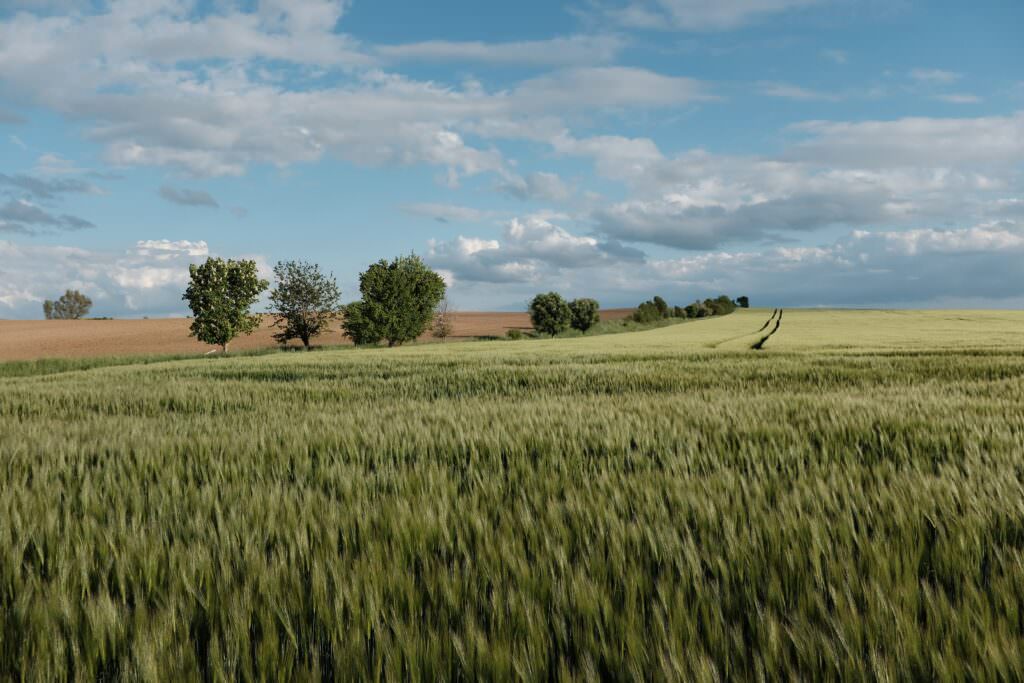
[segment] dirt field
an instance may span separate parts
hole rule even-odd
[[[0,360],[29,360],[42,358],[83,357],[110,355],[124,355],[206,353],[214,348],[199,342],[189,336],[190,320],[182,318],[139,320],[17,321],[0,320]],[[460,312],[454,314],[455,326],[454,338],[468,338],[484,336],[503,336],[510,328],[531,329],[527,313]],[[251,335],[237,338],[231,345],[232,351],[274,347],[272,322],[267,318],[260,330]],[[340,325],[334,325],[330,332],[317,339],[317,345],[336,345],[350,343],[341,335]],[[602,312],[602,319],[619,319],[628,315],[633,309],[610,309]],[[435,341],[427,335],[423,341]]]

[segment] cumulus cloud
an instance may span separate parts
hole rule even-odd
[[[96,315],[127,316],[184,314],[185,309],[180,297],[188,279],[188,265],[203,260],[210,252],[205,242],[159,240],[141,241],[131,248],[121,252],[92,250],[63,246],[24,245],[0,240],[0,318],[28,318],[41,317],[41,302],[69,288],[80,289],[94,300]]]
[[[642,252],[624,247],[614,242],[603,242],[592,236],[577,235],[539,216],[516,218],[506,224],[501,240],[459,236],[451,241],[430,241],[428,258],[431,264],[451,272],[455,279],[482,282],[531,282],[565,269],[579,269],[632,261],[637,263],[645,258]]]
[[[952,299],[969,300],[989,306],[1024,297],[1024,273],[1018,266],[1024,254],[1024,229],[1014,222],[994,222],[961,229],[917,229],[902,231],[855,231],[829,245],[813,247],[777,247],[763,252],[719,252],[651,262],[669,293],[731,291],[755,292],[765,304],[797,306],[862,305],[901,303],[910,306],[933,306]]]
[[[170,187],[165,185],[159,188],[159,195],[164,199],[169,202],[184,206],[219,208],[219,203],[206,191]]]

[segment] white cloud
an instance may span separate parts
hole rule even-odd
[[[585,66],[613,62],[626,43],[620,36],[605,35],[575,35],[544,40],[497,43],[487,43],[479,41],[459,42],[437,40],[409,44],[380,46],[375,49],[375,53],[388,60],[447,61],[519,65],[540,67],[545,66]]]
[[[457,281],[494,282],[534,282],[543,277],[549,277],[563,270],[607,266],[620,262],[643,261],[643,254],[635,250],[626,249],[615,243],[603,242],[592,236],[576,235],[540,216],[512,219],[506,224],[501,240],[459,236],[451,241],[430,240],[428,260],[434,266],[450,271]]]
[[[974,118],[939,118],[911,117],[888,121],[841,122],[811,121],[792,126],[792,130],[810,135],[809,139],[795,145],[788,155],[794,158],[839,166],[856,166],[865,168],[922,166],[952,168],[976,165],[1016,165],[1024,156],[1024,110],[1011,115]]]
[[[838,101],[843,98],[837,94],[817,91],[787,83],[762,81],[757,84],[760,93],[767,96],[802,101]]]
[[[441,223],[477,223],[482,222],[494,216],[494,212],[469,207],[439,203],[416,203],[403,206],[402,210],[410,214],[430,218]]]
[[[42,317],[41,304],[44,299],[52,298],[68,288],[78,289],[94,300],[94,315],[127,316],[183,314],[187,311],[180,297],[188,281],[188,265],[202,260],[210,253],[206,242],[158,240],[139,241],[134,247],[123,252],[90,250],[65,246],[27,245],[0,240],[0,317],[27,318]]]
[[[766,17],[819,4],[820,0],[633,0],[624,6],[608,11],[610,15],[624,25],[632,27],[662,30],[672,28],[694,31],[716,31],[734,29]]]
[[[956,72],[938,69],[927,69],[917,68],[910,71],[909,75],[913,80],[924,83],[931,84],[949,84],[957,81],[963,76]]]
[[[953,104],[972,104],[979,103],[983,100],[979,96],[967,93],[951,93],[936,95],[933,99]]]

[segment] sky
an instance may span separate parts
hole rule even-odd
[[[188,265],[212,256],[255,259],[266,277],[279,260],[311,260],[336,276],[346,301],[358,298],[358,273],[380,259],[416,252],[445,277],[456,310],[521,310],[538,291],[597,298],[605,307],[634,305],[656,294],[678,304],[721,294],[749,296],[755,306],[1012,308],[1024,306],[1024,6],[1019,0],[488,0],[0,0],[0,318],[42,318],[42,301],[75,287],[94,299],[93,316],[183,316]]]

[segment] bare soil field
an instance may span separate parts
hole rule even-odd
[[[184,318],[136,320],[44,320],[20,321],[0,320],[0,360],[31,360],[43,358],[58,358],[158,354],[202,354],[215,349],[189,336],[190,320]],[[454,312],[454,339],[490,336],[504,336],[510,328],[531,329],[528,315],[524,313]],[[230,350],[247,350],[273,347],[277,345],[272,336],[275,331],[271,318],[265,316],[261,329],[249,336],[241,336],[232,342]],[[341,333],[340,323],[316,340],[317,345],[325,346],[342,345],[350,343]],[[633,309],[609,309],[601,312],[602,320],[621,319],[630,314]],[[420,341],[435,341],[428,333]]]

